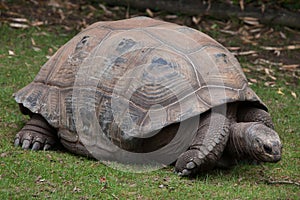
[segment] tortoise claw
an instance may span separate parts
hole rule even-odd
[[[22,148],[23,149],[29,149],[30,145],[31,144],[29,140],[25,139],[24,141],[23,139]]]
[[[51,145],[47,143],[44,145],[43,151],[44,149],[45,151],[50,149],[51,147]]]
[[[31,150],[34,150],[35,151],[40,149],[41,147],[41,143],[39,142],[34,142],[32,146]]]
[[[16,147],[20,145],[20,138],[16,137],[14,143],[15,148]]]
[[[181,176],[187,176],[191,175],[192,171],[185,169],[184,169],[181,174]]]

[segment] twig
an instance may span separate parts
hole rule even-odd
[[[268,184],[293,184],[297,186],[300,186],[300,183],[295,181],[287,180],[275,180],[265,179],[265,182]]]

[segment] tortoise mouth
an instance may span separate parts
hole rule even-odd
[[[268,147],[266,148],[264,144],[263,147],[262,147],[260,152],[258,156],[260,161],[265,162],[270,162],[274,163],[280,161],[281,159],[281,148],[272,147]]]
[[[265,154],[261,156],[260,160],[263,162],[268,162],[275,163],[281,160],[281,155],[273,155],[269,154]]]

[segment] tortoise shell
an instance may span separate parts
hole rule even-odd
[[[144,17],[138,17],[119,21],[99,22],[88,27],[73,38],[58,50],[41,69],[34,81],[19,91],[14,95],[17,102],[32,112],[41,114],[51,125],[57,129],[62,137],[77,137],[78,123],[84,130],[94,128],[95,117],[102,130],[110,139],[119,135],[123,137],[147,135],[167,126],[196,116],[216,106],[231,102],[244,101],[256,102],[264,107],[258,96],[249,88],[247,80],[237,60],[227,49],[207,35],[191,28]]]

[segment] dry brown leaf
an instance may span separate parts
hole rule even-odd
[[[239,3],[241,10],[244,11],[244,1],[242,0],[240,0]]]
[[[251,72],[251,70],[247,68],[243,68],[243,72],[247,73]]]
[[[221,32],[232,35],[236,35],[239,33],[237,31],[223,30],[225,29],[219,31]]]
[[[239,52],[231,52],[235,55],[240,55],[238,56],[247,55],[257,55],[257,52],[253,50],[249,51]]]
[[[62,9],[58,9],[58,13],[60,17],[60,18],[62,21],[66,18],[65,17],[64,13]]]
[[[42,50],[38,47],[33,46],[32,49],[37,52]]]
[[[104,12],[106,15],[111,16],[114,14],[109,10],[107,9],[105,5],[100,3],[99,6]]]
[[[255,28],[248,30],[252,33],[260,32],[261,30],[261,28],[256,28],[255,26]]]
[[[28,28],[29,26],[27,24],[15,23],[11,23],[8,25],[14,28]]]
[[[28,23],[28,20],[25,18],[10,18],[10,21],[14,22],[23,23]]]
[[[274,87],[275,86],[275,82],[273,81],[267,81],[269,82],[265,82],[264,85],[270,87]]]
[[[15,56],[16,55],[14,51],[10,50],[8,50],[8,54],[11,56]]]
[[[48,2],[48,6],[53,7],[58,7],[56,8],[61,7],[62,7],[61,2],[60,2],[56,0],[51,0]]]
[[[286,35],[282,32],[280,31],[279,33],[281,37],[281,38],[286,39],[287,39]]]
[[[291,95],[295,98],[297,98],[297,96],[295,92],[291,91]]]
[[[276,50],[275,49],[274,53],[276,56],[280,56],[281,52],[282,51]]]
[[[255,60],[256,65],[257,63],[260,64],[266,64],[276,66],[281,66],[284,64],[280,62],[273,62],[262,58],[258,58],[260,59]]]
[[[34,21],[36,22],[32,22],[31,25],[32,26],[40,26],[46,24],[44,22],[40,21]]]
[[[262,33],[258,33],[253,37],[257,39],[260,38],[261,34]]]
[[[201,16],[195,17],[197,16],[193,16],[192,19],[193,23],[197,25],[197,23],[198,25],[201,20]]]
[[[297,70],[298,66],[299,68],[300,66],[299,64],[292,64],[290,65],[282,65],[282,67],[280,69],[282,70],[293,71]]]
[[[253,83],[257,83],[258,82],[257,79],[250,78],[249,81]]]
[[[251,41],[250,39],[254,38],[252,37],[240,37],[245,43],[249,43],[253,45],[254,46],[258,45],[258,42]]]
[[[225,47],[231,51],[236,51],[241,49],[241,47]]]
[[[282,93],[282,88],[278,88],[277,93],[277,94],[284,95],[283,91]]]
[[[32,38],[31,37],[31,42],[33,46],[36,46],[36,43],[34,39]]]
[[[166,15],[165,18],[168,19],[177,19],[179,17],[176,15]]]
[[[289,46],[279,47],[265,46],[261,46],[259,47],[265,50],[272,50],[276,51],[277,49],[277,51],[286,50],[295,50],[300,49],[300,45],[287,45]]]
[[[244,23],[255,26],[260,26],[261,24],[259,22],[258,18],[248,17],[241,17],[240,19],[244,21]]]
[[[272,71],[270,69],[266,68],[264,69],[266,74],[273,80],[277,80],[277,78],[272,75],[270,71]]]
[[[154,17],[154,13],[148,8],[147,7],[146,12],[148,15],[148,16],[153,17]]]
[[[81,189],[75,186],[73,189],[73,192],[80,192],[81,190]]]

